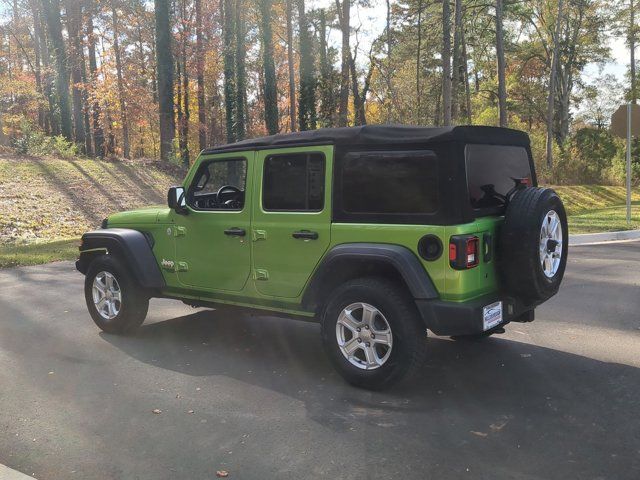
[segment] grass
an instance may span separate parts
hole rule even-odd
[[[35,265],[65,260],[72,260],[77,258],[79,239],[67,239],[65,240],[60,240],[19,245],[0,245],[0,269],[19,266]]]
[[[115,212],[157,204],[165,204],[168,186],[181,182],[184,173],[167,169],[157,162],[132,162],[21,156],[0,152],[0,238],[0,245],[20,244],[47,241],[63,238],[77,238],[85,231],[99,227],[103,218]]]
[[[630,227],[626,222],[626,188],[622,186],[581,185],[583,186],[554,186],[564,203],[567,210],[570,232],[576,234],[626,230],[640,228],[640,189],[636,187],[632,190],[632,219]]]
[[[153,161],[139,161],[135,162],[24,156],[4,151],[0,153],[0,268],[22,265],[31,265],[75,258],[77,254],[77,240],[85,231],[98,228],[103,218],[115,212],[157,204],[164,204],[168,187],[181,182],[184,174],[180,169]]]

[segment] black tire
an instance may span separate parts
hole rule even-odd
[[[362,278],[349,281],[337,288],[331,295],[324,310],[321,320],[322,343],[326,352],[336,369],[348,383],[358,387],[374,390],[381,390],[389,387],[402,379],[407,379],[417,372],[424,363],[426,352],[426,328],[420,318],[414,303],[407,293],[389,281],[377,278]],[[387,360],[380,366],[371,370],[364,370],[351,363],[341,352],[336,333],[338,319],[344,308],[354,303],[364,303],[373,306],[384,316],[392,333],[392,345]]]
[[[566,213],[562,201],[553,189],[545,188],[535,188],[531,187],[518,191],[512,198],[507,208],[505,220],[500,232],[499,255],[500,271],[504,290],[513,295],[530,303],[538,303],[546,300],[557,293],[565,271],[568,251],[568,229]],[[556,213],[562,232],[562,246],[549,244],[555,254],[560,247],[561,256],[556,272],[551,276],[547,276],[544,272],[540,256],[541,230],[543,223],[549,220],[548,216],[552,211]]]
[[[93,260],[88,269],[85,279],[85,298],[87,307],[94,322],[100,329],[108,333],[119,334],[129,333],[135,330],[144,322],[148,311],[149,297],[139,285],[129,271],[118,258],[111,255],[102,255]],[[121,294],[118,314],[111,319],[103,317],[94,303],[93,294],[93,288],[95,277],[103,272],[107,272],[115,278]]]

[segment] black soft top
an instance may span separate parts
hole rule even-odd
[[[478,126],[426,127],[398,125],[366,125],[365,126],[334,128],[325,128],[300,132],[286,133],[245,140],[208,149],[202,153],[212,153],[293,146],[329,144],[349,146],[418,145],[446,142],[479,143],[486,144],[513,145],[526,147],[530,144],[528,135],[521,131],[505,128]]]

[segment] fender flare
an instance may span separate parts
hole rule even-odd
[[[335,285],[335,282],[344,280],[345,270],[352,269],[357,272],[359,268],[377,265],[383,265],[388,268],[393,268],[403,279],[413,299],[427,300],[439,298],[438,293],[424,266],[413,252],[404,246],[389,244],[363,243],[349,243],[335,246],[325,255],[313,274],[312,278],[303,295],[302,302],[303,308],[314,309],[319,305],[319,300],[326,291],[328,286]],[[346,274],[348,279],[354,276]]]
[[[80,256],[76,264],[77,270],[84,274],[88,271],[89,265],[95,256],[104,253],[112,255],[117,255],[122,258],[138,282],[143,288],[156,289],[163,289],[166,285],[164,279],[152,250],[152,246],[145,234],[137,230],[120,228],[108,228],[88,232],[83,234],[80,248]]]

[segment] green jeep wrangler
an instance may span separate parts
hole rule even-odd
[[[101,229],[83,234],[77,269],[85,275],[85,297],[92,319],[104,332],[123,333],[139,327],[146,317],[150,297],[174,298],[196,307],[240,307],[321,322],[323,346],[336,368],[348,382],[366,388],[381,389],[420,369],[424,361],[427,331],[456,338],[501,333],[508,322],[532,322],[535,307],[558,292],[567,260],[567,220],[562,201],[552,189],[538,188],[528,138],[524,132],[490,127],[451,127],[365,126],[284,134],[250,140],[202,151],[181,185],[168,190],[168,208],[155,207],[114,214],[104,221]]]

